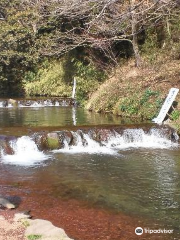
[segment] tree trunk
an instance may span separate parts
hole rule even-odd
[[[131,17],[131,25],[132,37],[133,37],[132,41],[133,49],[135,57],[136,67],[140,67],[142,63],[142,61],[139,51],[138,43],[137,32],[137,20],[135,8],[135,0],[130,0]]]

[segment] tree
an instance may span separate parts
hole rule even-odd
[[[37,1],[39,6],[39,14],[42,20],[39,26],[38,33],[42,32],[42,28],[46,25],[46,30],[49,31],[49,36],[47,36],[47,43],[43,50],[43,55],[54,56],[59,56],[75,48],[82,47],[98,50],[114,62],[116,61],[113,46],[119,42],[127,41],[132,44],[137,66],[141,66],[141,59],[138,46],[138,36],[141,32],[146,30],[146,29],[166,20],[172,13],[177,6],[177,1],[163,0],[130,0],[128,1],[118,0],[57,0],[51,1],[47,0]]]
[[[138,40],[139,35],[150,27],[160,25],[166,26],[170,35],[170,19],[174,12],[179,15],[179,0],[131,0],[127,1],[123,0],[13,0],[11,1],[1,0],[0,5],[0,21],[1,25],[0,40],[0,68],[2,85],[7,85],[11,92],[14,82],[21,82],[26,71],[30,70],[37,66],[43,57],[49,57],[58,58],[67,53],[71,52],[73,49],[91,51],[91,56],[95,58],[103,59],[108,59],[112,63],[116,63],[117,58],[125,42],[131,44],[136,60],[136,66],[141,66],[142,61],[140,56]]]
[[[1,84],[0,91],[1,95],[6,95],[8,94],[15,95],[18,93],[22,94],[22,90],[21,86],[24,75],[27,70],[33,69],[34,65],[39,61],[38,47],[36,41],[36,37],[33,30],[31,23],[34,16],[34,9],[30,9],[29,6],[21,4],[23,2],[19,0],[13,1],[6,1],[2,0],[0,4],[0,12],[1,16],[0,21],[1,25],[0,38],[0,76]]]

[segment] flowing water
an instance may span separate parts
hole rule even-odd
[[[48,193],[55,199],[75,199],[85,201],[90,205],[106,209],[110,211],[123,212],[132,216],[137,216],[147,219],[151,222],[155,222],[164,229],[173,229],[175,234],[173,239],[180,239],[180,166],[180,148],[178,142],[178,136],[173,132],[173,138],[169,136],[169,132],[165,129],[150,125],[146,125],[147,130],[139,125],[131,127],[122,126],[122,131],[118,131],[111,125],[111,131],[106,133],[100,141],[94,138],[91,130],[86,131],[78,130],[82,125],[96,125],[107,124],[114,125],[122,121],[109,115],[101,116],[97,114],[89,113],[81,109],[75,109],[67,107],[46,107],[44,108],[35,108],[1,109],[0,120],[1,127],[24,127],[28,126],[35,127],[49,126],[64,127],[75,125],[78,127],[70,131],[73,137],[73,144],[68,143],[66,139],[63,140],[63,146],[61,149],[41,151],[38,148],[32,136],[20,136],[15,139],[10,139],[9,143],[14,152],[14,155],[5,153],[1,150],[0,172],[1,178],[0,182],[2,191],[10,193],[13,188],[21,195],[25,196],[24,200],[34,191],[39,192],[36,194],[43,194],[47,190],[46,197],[48,199]]]

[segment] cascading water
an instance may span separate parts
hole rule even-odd
[[[174,229],[177,233],[179,230],[179,224],[177,220],[180,218],[179,210],[180,202],[179,197],[180,189],[177,183],[180,176],[179,169],[180,169],[178,136],[174,130],[165,126],[160,127],[153,125],[147,126],[143,126],[136,125],[136,128],[128,128],[127,126],[89,127],[82,127],[80,131],[77,126],[73,131],[68,130],[54,131],[52,132],[44,130],[31,134],[31,136],[16,137],[4,135],[0,135],[0,143],[1,155],[0,159],[1,179],[1,184],[8,193],[20,196],[29,208],[28,201],[32,195],[32,204],[30,208],[35,212],[37,208],[46,213],[46,206],[40,203],[43,201],[50,205],[60,206],[64,198],[66,200],[73,199],[85,201],[89,207],[95,206],[115,211],[118,215],[119,212],[139,216],[146,221],[148,219],[155,224],[147,226],[152,229],[155,225],[159,227],[156,222],[163,219],[162,226],[167,229]],[[61,212],[58,208],[53,211],[56,220],[62,218]],[[7,166],[6,164],[16,165],[14,166]],[[27,189],[31,193],[27,194]],[[178,234],[176,239],[180,239]],[[55,148],[53,144],[57,144]]]
[[[44,160],[46,160],[48,157],[43,152],[39,151],[35,143],[31,138],[27,136],[22,136],[24,137],[19,138],[16,140],[10,141],[10,145],[14,152],[15,153],[11,155],[5,154],[4,150],[1,150],[2,163],[17,165],[27,166],[31,166],[41,162]]]
[[[88,153],[92,154],[96,153],[107,154],[118,154],[118,151],[121,150],[131,148],[147,148],[162,149],[166,149],[178,146],[178,135],[174,133],[174,141],[168,138],[164,132],[160,129],[152,129],[147,133],[142,129],[126,129],[121,134],[115,131],[113,131],[109,134],[107,139],[101,141],[97,141],[92,138],[91,134],[83,133],[82,131],[78,132],[72,132],[73,138],[75,139],[72,145],[67,144],[66,140],[64,140],[64,149],[54,150],[54,152],[80,153]]]
[[[51,135],[59,140],[59,145],[52,152],[56,153],[61,152],[71,154],[77,154],[85,153],[92,154],[119,155],[121,151],[133,148],[139,148],[168,149],[178,147],[178,135],[175,133],[168,133],[165,129],[160,129],[152,128],[147,132],[140,128],[141,129],[126,129],[120,132],[116,131],[112,129],[110,130],[104,129],[98,130],[93,129],[86,131],[81,130],[73,131],[65,131],[55,132]],[[40,163],[45,160],[49,158],[48,152],[52,149],[48,145],[48,134],[44,136],[40,134],[39,139],[43,138],[46,139],[46,146],[44,149],[44,140],[40,140],[37,144],[37,136],[32,136],[32,138],[25,136],[21,137],[16,140],[9,141],[9,144],[12,149],[13,155],[8,154],[3,150],[1,150],[1,155],[3,163],[11,164],[28,166]],[[42,151],[45,150],[46,150],[46,153]]]
[[[66,98],[68,99],[59,99],[55,100],[51,99],[44,99],[36,100],[32,99],[28,100],[29,99],[25,100],[7,99],[0,99],[0,108],[11,108],[16,107],[25,108],[29,107],[34,108],[48,107],[69,106],[74,105],[74,104],[73,100]]]

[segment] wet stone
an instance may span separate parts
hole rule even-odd
[[[4,107],[7,107],[8,105],[8,101],[6,100],[5,99],[2,103],[3,108]]]
[[[71,145],[73,140],[73,136],[71,132],[69,131],[64,131],[64,140],[68,143],[66,144]]]
[[[39,134],[35,136],[35,142],[37,146],[40,151],[47,150],[48,150],[48,149],[47,134],[45,133],[41,133],[43,134]]]
[[[77,130],[77,131],[72,133],[73,136],[72,145],[76,146],[81,142],[83,146],[86,146],[87,144],[86,138],[85,140],[84,137],[82,130]]]
[[[93,135],[93,140],[97,141],[98,142],[107,142],[109,140],[110,136],[114,135],[114,133],[109,129],[97,129],[95,133]]]
[[[47,141],[48,147],[50,150],[59,149],[60,147],[59,137],[57,133],[53,132],[52,133],[48,133],[47,136]]]
[[[0,136],[0,147],[4,154],[13,155],[14,153],[14,151],[10,145],[9,141],[11,140],[9,140],[3,136]]]
[[[15,207],[15,205],[13,204],[8,200],[2,196],[0,194],[0,206],[2,206],[9,209],[14,209]]]

